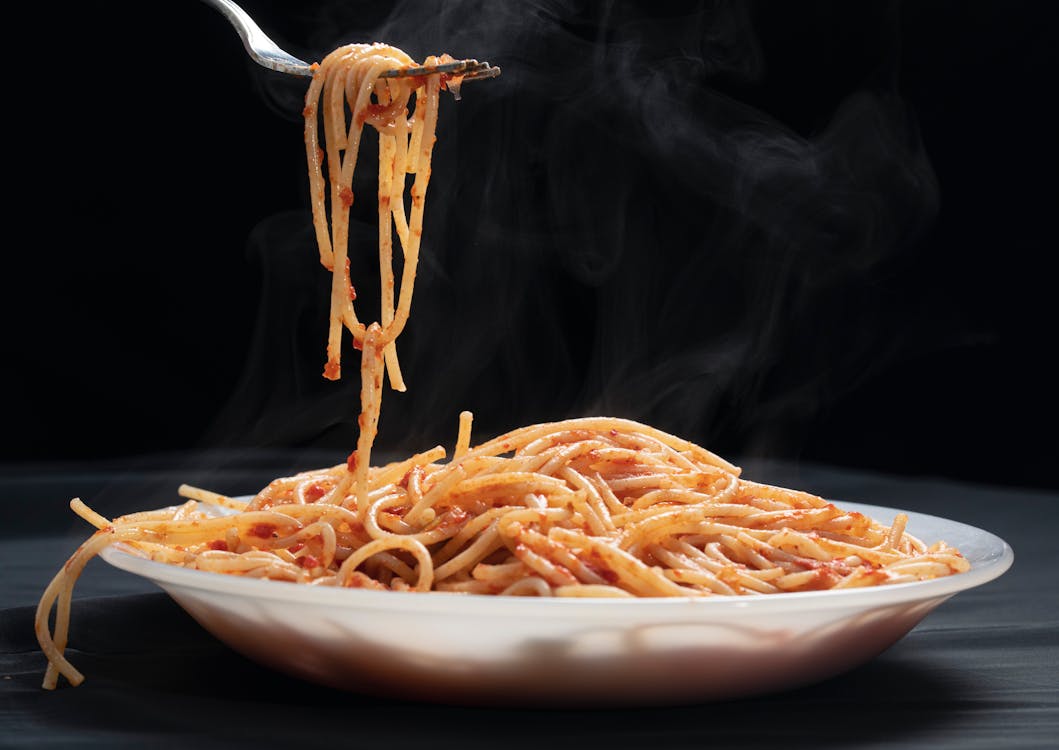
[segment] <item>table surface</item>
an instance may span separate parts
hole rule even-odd
[[[832,467],[770,463],[744,464],[745,477],[809,490],[829,498],[896,507],[947,517],[985,529],[1005,539],[1015,551],[1015,565],[999,579],[951,598],[894,646],[864,666],[821,683],[781,693],[732,701],[661,707],[561,710],[462,707],[409,702],[333,691],[273,673],[227,650],[152,584],[95,560],[89,564],[75,592],[70,651],[87,678],[82,687],[45,691],[39,687],[45,664],[32,631],[36,602],[51,576],[89,531],[68,509],[69,498],[79,495],[106,516],[168,504],[182,481],[234,494],[251,493],[275,476],[333,462],[320,455],[260,455],[254,456],[172,456],[118,466],[26,466],[6,469],[0,477],[0,507],[17,520],[0,534],[0,747],[289,747],[295,744],[381,744],[389,748],[419,746],[504,747],[591,744],[597,747],[700,747],[933,748],[1059,748],[1059,589],[1053,572],[1059,568],[1059,549],[1052,532],[1059,522],[1059,493],[1011,487],[977,486],[931,477],[896,477]]]

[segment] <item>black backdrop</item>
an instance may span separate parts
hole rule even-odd
[[[397,452],[453,442],[459,410],[475,411],[477,439],[525,423],[601,412],[648,421],[738,460],[769,457],[1056,489],[1056,456],[1054,217],[1056,205],[1055,53],[1043,4],[1012,2],[599,3],[546,0],[531,2],[246,2],[264,29],[295,54],[314,61],[341,43],[385,39],[419,58],[436,51],[491,60],[505,71],[499,79],[466,85],[462,101],[444,99],[428,205],[425,247],[410,326],[400,343],[409,393],[385,393],[379,446]],[[75,61],[22,101],[18,122],[34,122],[52,106],[65,113],[57,132],[17,140],[30,200],[46,217],[13,216],[31,238],[10,245],[5,463],[122,461],[199,448],[320,449],[340,460],[355,442],[356,369],[339,386],[322,379],[327,276],[316,260],[309,219],[300,115],[305,82],[253,66],[226,20],[202,2],[152,4],[152,33],[139,33],[103,8],[84,9],[63,52]],[[365,312],[373,294],[371,168],[358,177],[356,276]],[[195,65],[168,64],[157,53],[172,43],[187,44]]]

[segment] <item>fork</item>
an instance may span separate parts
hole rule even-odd
[[[217,10],[229,20],[238,33],[247,52],[253,60],[264,67],[281,72],[301,76],[311,77],[313,73],[310,64],[288,53],[271,40],[242,8],[231,0],[203,0]],[[384,71],[379,77],[388,78],[428,75],[442,73],[460,76],[463,82],[499,76],[501,68],[473,59],[465,59],[428,66],[412,66]],[[453,86],[449,88],[458,99],[459,86]]]

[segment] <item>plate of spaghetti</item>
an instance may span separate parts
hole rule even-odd
[[[339,379],[344,335],[360,354],[360,407],[355,448],[342,463],[276,479],[252,496],[232,497],[184,484],[181,504],[106,519],[75,497],[70,508],[97,529],[58,571],[41,598],[34,627],[48,662],[43,687],[82,683],[84,677],[66,657],[73,587],[87,562],[98,555],[115,567],[154,581],[210,632],[239,653],[294,676],[338,688],[449,702],[562,704],[709,700],[772,691],[824,679],[870,659],[895,642],[949,596],[999,577],[1012,563],[1012,549],[992,534],[954,521],[883,507],[833,502],[810,493],[753,481],[727,460],[686,439],[629,419],[597,415],[522,427],[472,446],[472,414],[463,411],[451,453],[440,445],[393,463],[374,465],[371,460],[385,386],[405,390],[395,343],[409,321],[441,91],[458,83],[439,74],[383,78],[382,72],[416,64],[405,52],[383,44],[355,44],[337,49],[315,65],[304,108],[307,166],[319,261],[332,275],[324,378]],[[381,309],[376,322],[363,323],[355,311],[348,245],[353,173],[365,125],[379,135],[378,200]],[[402,253],[401,274],[394,273],[395,247]],[[427,67],[450,58],[432,55]]]
[[[848,555],[825,562],[797,557],[781,539],[768,550],[750,539],[796,536],[807,543],[814,533],[746,526],[729,518],[699,535],[718,533],[719,543],[682,534],[640,537],[649,549],[681,556],[682,562],[642,564],[615,552],[592,555],[593,546],[607,544],[587,531],[562,531],[565,508],[488,510],[454,528],[442,520],[431,526],[448,537],[436,548],[432,593],[415,592],[425,568],[420,567],[406,584],[398,546],[364,559],[363,572],[352,572],[356,558],[329,564],[328,554],[346,554],[346,537],[357,534],[356,520],[340,506],[272,505],[269,511],[245,512],[194,502],[114,524],[117,535],[170,523],[172,548],[133,542],[104,546],[101,557],[121,569],[154,581],[213,635],[247,658],[295,677],[341,689],[434,701],[477,704],[636,705],[725,699],[786,689],[817,682],[862,664],[892,645],[950,596],[998,577],[1011,564],[1012,552],[998,537],[966,525],[926,515],[852,503],[823,506],[841,520],[900,516],[926,540],[946,539],[961,550],[959,573],[920,580],[914,578],[953,552],[899,553],[888,545],[889,529],[873,523],[872,550],[858,566]],[[477,558],[488,530],[528,547],[447,575],[464,558]],[[236,533],[256,547],[277,532],[285,546],[272,552],[224,552]],[[754,551],[777,560],[763,574],[731,560]],[[713,587],[726,580],[735,593],[706,593],[681,581],[710,579]],[[400,516],[379,510],[380,526],[397,527]],[[321,521],[337,529],[333,553],[328,545]],[[910,550],[919,545],[905,532],[898,546]],[[196,517],[204,544],[190,543]],[[589,579],[600,583],[567,583],[566,576]],[[556,573],[532,574],[536,566],[553,568]],[[327,578],[349,573],[345,586]],[[644,587],[640,595],[627,593],[625,587]],[[509,595],[483,593],[504,586]],[[818,531],[817,543],[830,538],[830,532]],[[795,590],[781,592],[778,587],[798,582]],[[686,518],[690,505],[676,508]],[[836,580],[832,588],[812,588]]]

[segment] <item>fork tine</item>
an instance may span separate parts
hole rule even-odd
[[[472,71],[462,75],[462,81],[465,82],[470,80],[474,80],[498,77],[501,73],[501,68],[494,66],[490,66],[486,62],[484,67],[478,68]]]
[[[452,62],[428,66],[416,66],[389,70],[381,73],[379,77],[386,78],[430,75],[440,73],[448,73],[463,76],[465,80],[469,78],[494,77],[500,73],[500,69],[492,66],[487,62],[482,62],[472,59],[466,59]]]

